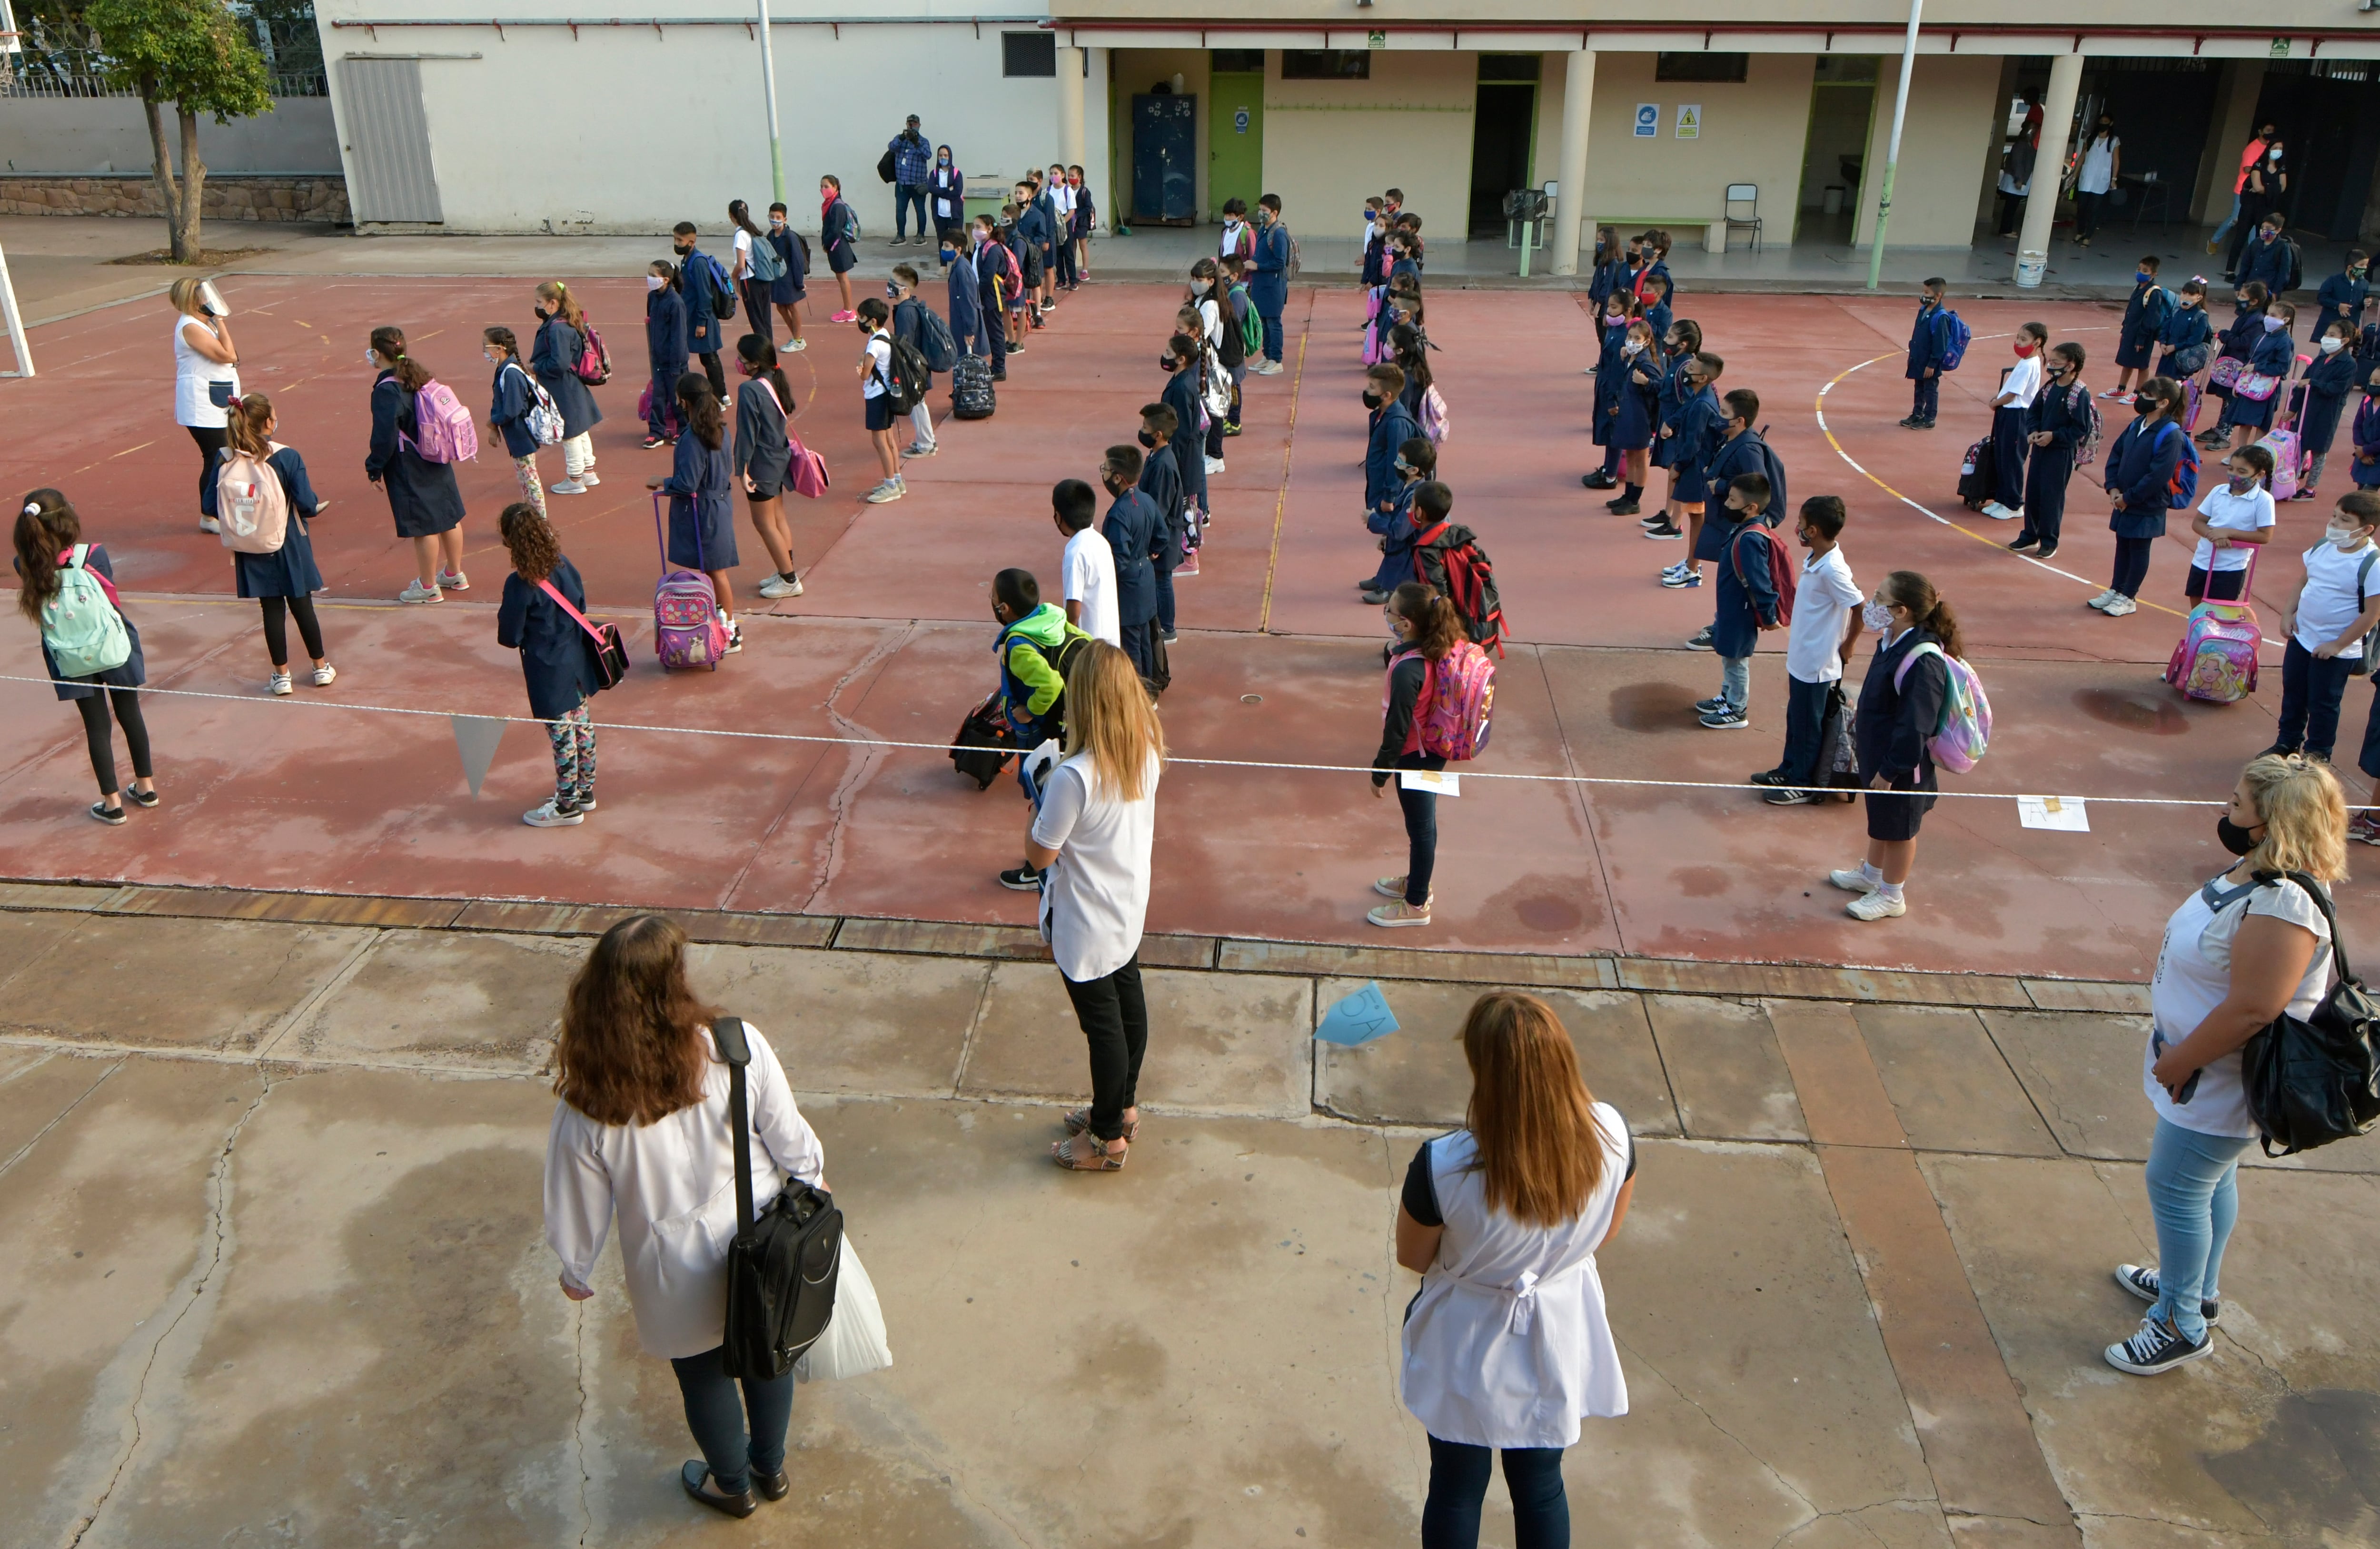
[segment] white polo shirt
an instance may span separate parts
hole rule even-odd
[[[2210,529],[2252,532],[2275,526],[2277,519],[2272,494],[2260,484],[2244,495],[2235,494],[2227,482],[2216,485],[2197,506]],[[2251,563],[2253,548],[2234,546],[2218,551],[2209,539],[2199,539],[2192,564],[2200,570],[2229,572],[2246,569]]]
[[[2342,551],[2325,539],[2303,553],[2306,577],[2296,609],[2294,637],[2306,650],[2313,652],[2348,629],[2361,613],[2364,596],[2380,590],[2380,563],[2359,593],[2359,576],[2365,563],[2375,560],[2374,546],[2369,542],[2352,551]],[[2338,658],[2360,660],[2364,651],[2360,638],[2338,650]]]
[[[2005,407],[2025,409],[2032,405],[2041,388],[2043,378],[2040,352],[2037,348],[2034,355],[2021,358],[2001,385],[2001,393],[2012,395]]]
[[[1864,606],[1865,596],[1857,587],[1840,546],[1823,555],[1805,558],[1799,575],[1789,629],[1786,662],[1790,677],[1805,684],[1838,682],[1844,673],[1840,650],[1851,610]]]
[[[1063,599],[1081,603],[1077,627],[1111,646],[1120,646],[1120,619],[1118,608],[1118,583],[1112,548],[1095,524],[1070,537],[1063,550]]]

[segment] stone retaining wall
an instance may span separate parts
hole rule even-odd
[[[203,218],[219,221],[348,224],[352,222],[343,176],[210,175],[202,190]],[[0,213],[36,215],[98,215],[159,217],[164,213],[155,181],[148,175],[57,176],[0,175]]]

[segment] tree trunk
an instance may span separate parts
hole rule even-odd
[[[153,174],[167,227],[171,258],[178,261],[182,259],[179,233],[179,209],[171,157],[158,102],[144,92],[142,100],[152,143]]]
[[[201,255],[202,193],[207,169],[200,155],[197,113],[190,108],[178,103],[183,167],[182,196],[175,236],[176,261],[198,263]]]

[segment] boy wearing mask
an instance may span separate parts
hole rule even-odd
[[[1904,429],[1932,429],[1937,418],[1942,359],[1946,349],[1944,296],[1947,281],[1937,276],[1924,282],[1907,354],[1905,375],[1914,385],[1912,413],[1898,423]]]
[[[1772,493],[1766,476],[1750,472],[1730,480],[1720,523],[1721,543],[1710,647],[1722,660],[1722,685],[1718,695],[1695,704],[1702,727],[1716,730],[1742,729],[1748,725],[1749,667],[1761,633],[1780,627],[1780,599],[1772,576],[1768,548],[1777,539],[1759,518]]]
[[[1154,556],[1155,635],[1169,646],[1176,641],[1172,570],[1183,549],[1184,496],[1178,455],[1169,448],[1181,429],[1175,409],[1161,402],[1145,405],[1141,412],[1142,424],[1137,439],[1146,454],[1138,470],[1137,488],[1155,513],[1159,551]],[[1149,664],[1143,664],[1143,676],[1153,676],[1154,645]]]

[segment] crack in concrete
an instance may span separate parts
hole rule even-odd
[[[31,1152],[47,1134],[63,1123],[111,1077],[128,1061],[119,1058],[86,1092],[77,1097],[30,1137],[15,1152],[0,1162],[0,1177],[3,1177]]]
[[[1930,1497],[1894,1496],[1860,1506],[1816,1513],[1806,1520],[1790,1529],[1772,1543],[1771,1549],[1782,1549],[1785,1544],[1820,1522],[1830,1519],[1845,1519],[1879,1545],[1888,1549],[1888,1542],[1862,1519],[1864,1513],[1881,1507],[1899,1505],[1912,1505],[1939,1507],[1939,1502]]]
[[[1708,1410],[1638,1350],[1615,1336],[1615,1342],[1621,1350],[1630,1355],[1682,1402],[1694,1410],[1711,1428],[1735,1445],[1743,1455],[1764,1470],[1809,1513],[1812,1519],[1825,1515],[1807,1495],[1784,1476],[1774,1465],[1716,1419]],[[1808,1524],[1796,1524],[1794,1531]]]
[[[838,680],[825,700],[824,709],[840,734],[856,740],[845,772],[829,799],[830,828],[814,877],[813,888],[798,912],[808,914],[841,869],[846,833],[855,800],[890,754],[888,750],[862,739],[878,739],[880,733],[844,716],[835,703],[844,690],[900,651],[917,633],[917,622],[912,619],[892,639],[881,639]]]
[[[241,1134],[279,1083],[266,1077],[258,1093],[227,1131],[209,1178],[210,1206],[200,1230],[202,1258],[187,1279],[189,1290],[149,1347],[127,1411],[126,1424],[131,1434],[109,1472],[105,1485],[65,1541],[65,1549],[76,1549],[97,1522],[140,1451],[144,1438],[142,1413],[149,1383],[159,1354],[226,1264],[227,1224],[231,1204],[233,1155]]]
[[[571,1303],[574,1325],[574,1358],[578,1403],[573,1428],[573,1450],[579,1471],[577,1501],[582,1526],[577,1539],[581,1549],[585,1549],[594,1527],[589,1496],[591,1476],[587,1466],[586,1430],[589,1400],[587,1386],[585,1340],[586,1322],[583,1301]]]

